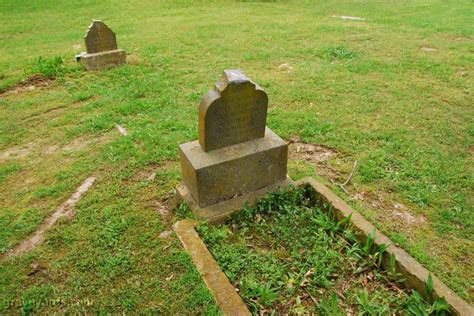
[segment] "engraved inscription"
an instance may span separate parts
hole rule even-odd
[[[268,99],[266,94],[259,86],[254,83],[239,71],[235,70],[228,70],[223,73],[222,81],[216,84],[216,88],[208,93],[202,101],[200,107],[199,130],[199,141],[204,151],[208,151],[243,142],[259,138],[264,137],[267,111],[268,105]]]
[[[105,51],[116,50],[117,46],[115,33],[106,25],[102,21],[94,20],[90,26],[85,36],[85,40],[86,50],[89,54],[102,52]]]

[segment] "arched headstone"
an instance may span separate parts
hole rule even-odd
[[[203,99],[199,108],[199,142],[204,151],[208,151],[251,140],[264,137],[268,104],[268,98],[265,92],[256,84],[249,79],[239,70],[225,70],[222,76],[222,80],[215,85],[215,89],[210,91]]]
[[[85,40],[86,52],[89,54],[97,53],[107,51],[116,50],[117,48],[116,35],[106,24],[99,20],[93,20],[93,23],[89,27],[85,36]]]
[[[99,20],[93,20],[92,24],[89,27],[84,38],[86,49],[86,51],[76,56],[76,61],[81,61],[87,70],[97,70],[117,66],[126,63],[126,56],[125,52],[117,47],[116,35],[106,24]]]
[[[245,201],[258,194],[266,193],[282,183],[287,184],[287,144],[277,135],[265,126],[268,106],[268,98],[266,93],[239,70],[225,70],[221,79],[203,99],[199,107],[199,140],[180,145],[181,167],[183,180],[183,184],[177,188],[180,196],[187,200],[198,215],[207,218],[214,217],[229,213],[229,207],[241,207],[240,201]]]

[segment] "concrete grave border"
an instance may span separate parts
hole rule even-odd
[[[199,225],[199,222],[186,219],[177,222],[173,227],[184,247],[190,255],[193,262],[216,301],[220,309],[224,315],[251,315],[245,304],[224,273],[197,233],[195,227]]]
[[[385,235],[378,230],[358,212],[340,198],[327,187],[313,178],[308,177],[295,182],[296,187],[306,187],[311,186],[315,192],[313,198],[321,203],[326,210],[333,212],[338,221],[349,217],[352,228],[360,241],[365,242],[369,234],[375,229],[376,234],[375,245],[390,245],[385,252],[383,258],[383,267],[387,270],[390,266],[389,261],[392,254],[395,258],[395,263],[396,272],[402,274],[405,279],[404,285],[409,289],[415,289],[427,298],[425,283],[430,273],[426,268],[404,250],[397,246]],[[250,315],[248,309],[215,260],[197,233],[195,229],[199,222],[187,219],[175,222],[174,229],[183,245],[190,255],[197,269],[216,300],[219,307],[224,315]],[[474,309],[432,273],[434,298],[444,297],[451,306],[452,313],[456,315],[474,315]],[[207,219],[212,224],[224,222],[223,216],[216,221]],[[234,211],[227,211],[224,217],[229,217]]]

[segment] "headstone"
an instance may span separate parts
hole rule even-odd
[[[118,49],[115,34],[106,24],[98,20],[93,20],[93,22],[90,26],[84,38],[85,40],[86,52],[77,56],[76,59],[81,61],[88,70],[95,70],[117,66],[126,63],[126,56],[125,51]]]
[[[90,26],[85,36],[85,42],[86,50],[88,54],[96,53],[113,50],[117,50],[116,36],[114,32],[106,25],[101,21],[95,19]]]
[[[180,145],[180,151],[183,186],[192,197],[194,203],[200,208],[208,207],[264,188],[286,180],[287,174],[287,143],[265,126],[268,106],[268,97],[262,89],[248,78],[239,70],[225,70],[222,79],[203,99],[199,107],[199,140]]]
[[[200,115],[199,120],[199,142],[204,151],[208,151],[255,139],[264,137],[268,104],[268,98],[265,92],[257,85],[244,76],[239,70],[225,70],[222,80],[215,85],[215,89],[210,91],[201,102],[199,111]]]

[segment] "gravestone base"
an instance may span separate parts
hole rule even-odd
[[[107,51],[102,52],[89,54],[85,53],[79,55],[81,63],[84,65],[87,70],[98,70],[118,66],[126,63],[126,54],[124,50],[119,49],[115,50]]]
[[[203,208],[223,202],[258,190],[286,180],[287,176],[287,144],[277,135],[267,128],[264,137],[205,152],[197,141],[190,142],[180,145],[181,166],[184,184],[198,207]]]
[[[205,152],[197,140],[179,145],[181,166],[183,181],[200,207],[204,207],[221,202],[246,193],[254,191],[286,178],[287,170],[287,156],[288,146],[281,138],[266,127],[264,138],[263,137]]]
[[[243,207],[247,202],[250,207],[259,199],[264,197],[269,193],[281,188],[285,188],[294,183],[287,175],[287,178],[252,192],[244,194],[222,202],[204,207],[199,207],[199,206],[184,183],[179,184],[176,190],[179,199],[188,203],[191,209],[196,216],[214,225],[222,223],[233,213],[243,208]]]

